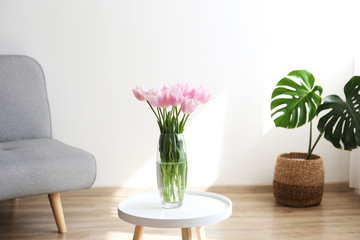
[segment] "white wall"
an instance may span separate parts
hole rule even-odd
[[[232,184],[271,184],[276,157],[281,152],[307,151],[308,127],[294,130],[274,129],[269,110],[271,92],[277,81],[293,69],[306,69],[313,73],[318,84],[323,86],[325,95],[332,93],[342,94],[343,86],[353,73],[353,59],[355,44],[359,42],[359,37],[355,32],[359,25],[357,1],[244,1],[204,1],[61,0],[0,0],[0,54],[29,54],[41,63],[45,71],[52,114],[54,137],[67,143],[87,150],[95,155],[98,165],[97,186],[112,185],[155,186],[155,151],[158,135],[155,118],[148,107],[134,98],[130,89],[141,83],[149,87],[180,80],[209,88],[217,97],[206,105],[199,107],[189,120],[185,133],[189,159],[189,185]],[[327,182],[349,181],[349,153],[334,149],[328,141],[322,140],[314,152],[324,157]]]

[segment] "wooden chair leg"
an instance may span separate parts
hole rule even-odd
[[[206,240],[205,231],[204,226],[199,226],[201,227],[195,227],[196,232],[197,236],[197,239],[200,240]]]
[[[182,228],[182,240],[190,240],[192,239],[191,232],[191,228]]]
[[[134,231],[133,240],[142,240],[143,233],[144,231],[144,227],[142,226],[136,225],[136,226]]]
[[[61,202],[60,195],[59,193],[51,193],[53,194],[48,194],[48,196],[52,210],[59,233],[64,233],[67,231],[66,228],[64,216]]]

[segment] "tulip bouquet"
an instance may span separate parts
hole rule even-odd
[[[212,98],[210,91],[202,87],[194,88],[187,84],[180,82],[170,85],[165,85],[159,88],[153,88],[148,91],[141,85],[132,90],[136,98],[141,101],[146,101],[155,115],[157,119],[161,134],[171,134],[176,133],[178,134],[183,132],[185,124],[189,116],[200,103],[204,104]],[[184,114],[180,117],[181,112]]]
[[[202,87],[195,88],[181,82],[147,90],[141,85],[132,90],[134,95],[139,101],[143,101],[147,103],[156,117],[160,132],[160,136],[158,146],[157,169],[158,181],[158,185],[163,206],[169,208],[181,206],[186,186],[187,164],[187,157],[182,133],[183,133],[185,125],[190,115],[199,104],[204,104],[212,98],[210,91]]]

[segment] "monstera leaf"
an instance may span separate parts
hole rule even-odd
[[[332,143],[337,148],[342,148],[340,141],[343,143],[343,148],[346,150],[351,150],[360,146],[360,76],[353,76],[345,86],[344,90],[346,101],[343,101],[338,95],[331,95],[324,98],[324,102],[318,109],[318,113],[319,113],[325,110],[331,110],[321,118],[318,123],[318,130],[321,132],[325,132],[324,137]]]
[[[321,96],[322,90],[321,86],[314,86],[315,79],[311,73],[305,70],[297,70],[289,73],[288,76],[280,80],[272,94],[271,110],[273,111],[271,117],[277,116],[274,120],[276,127],[293,128],[300,127],[308,121],[310,122],[316,115],[317,109],[321,102]]]

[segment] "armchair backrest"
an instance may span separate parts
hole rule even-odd
[[[34,138],[51,137],[51,124],[49,107],[44,76],[41,66],[33,59],[27,56],[9,55],[0,55],[0,142]]]

